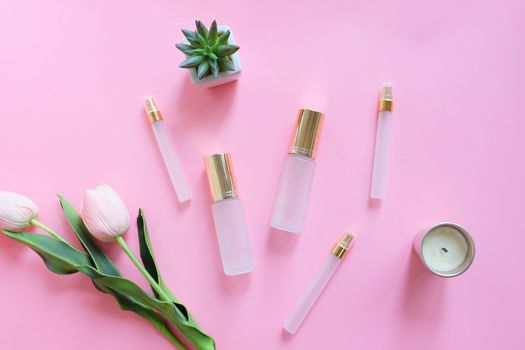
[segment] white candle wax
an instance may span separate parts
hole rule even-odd
[[[421,248],[422,252],[422,256],[427,266],[436,271],[444,272],[451,271],[459,267],[464,262],[467,257],[468,251],[468,244],[464,236],[458,230],[453,227],[447,226],[438,226],[426,234],[423,240]]]

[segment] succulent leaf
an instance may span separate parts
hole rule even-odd
[[[221,71],[235,71],[235,67],[233,63],[229,57],[219,57],[218,62],[221,69]]]
[[[191,31],[187,29],[182,29],[182,31],[187,40],[191,42],[196,40],[196,36],[194,31]]]
[[[228,56],[230,56],[234,53],[239,49],[239,46],[235,45],[218,45],[215,51],[216,54],[221,57]]]
[[[208,30],[204,24],[199,20],[196,20],[196,26],[198,33],[204,37],[206,40],[208,37]]]
[[[192,56],[183,61],[179,66],[179,67],[184,68],[191,68],[199,66],[204,60],[205,57],[200,55],[196,55],[198,56]]]
[[[204,48],[208,46],[208,42],[207,42],[206,38],[199,33],[196,34],[197,38],[199,44],[200,43]]]
[[[184,44],[176,44],[176,47],[181,51],[186,54],[187,54],[193,50],[195,49],[190,45]]]
[[[218,38],[218,44],[227,44],[230,35],[230,31],[228,30],[225,31],[221,33],[220,34]]]
[[[206,52],[206,50],[201,48],[195,48],[197,49],[193,49],[187,52],[184,52],[188,55],[192,56],[196,55],[200,55],[204,56]]]
[[[198,66],[197,73],[198,79],[202,79],[208,72],[210,68],[209,62],[205,60]]]
[[[208,39],[209,45],[213,46],[214,45],[217,43],[218,35],[217,24],[215,20],[214,20],[211,25],[208,35]]]
[[[196,41],[190,41],[191,46],[193,46],[195,48],[203,48],[206,46],[203,46],[198,40]]]
[[[220,71],[218,63],[216,59],[214,60],[210,60],[210,65],[212,73],[215,76],[213,77],[218,77]]]

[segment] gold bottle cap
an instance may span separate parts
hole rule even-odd
[[[354,235],[349,233],[345,233],[341,238],[334,246],[332,249],[331,253],[340,259],[342,259],[347,253],[349,249],[353,242],[354,236]]]
[[[378,111],[393,111],[393,89],[391,84],[390,83],[386,83],[382,86],[378,105]]]
[[[145,107],[146,113],[150,122],[152,123],[158,121],[163,120],[163,117],[155,102],[152,97],[147,97],[145,101]]]
[[[235,177],[232,166],[230,154],[228,153],[218,153],[220,154],[215,154],[205,157],[205,162],[210,191],[212,198],[214,202],[230,198],[237,198],[238,194]]]
[[[322,113],[306,109],[301,109],[298,114],[295,130],[289,149],[289,153],[300,155],[315,159],[321,131],[324,121],[324,116]]]

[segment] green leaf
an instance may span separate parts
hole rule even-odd
[[[218,77],[219,73],[219,66],[217,62],[217,60],[210,60],[210,65],[212,73],[215,76],[213,77]]]
[[[184,68],[191,68],[199,66],[200,63],[204,61],[205,57],[200,55],[196,55],[198,56],[192,56],[183,61],[179,66],[179,67]]]
[[[109,288],[114,291],[125,295],[131,298],[135,301],[158,311],[172,323],[184,334],[187,339],[195,345],[197,349],[211,350],[215,349],[215,343],[213,339],[187,320],[171,302],[163,301],[157,299],[144,292],[141,288],[131,281],[121,277],[105,275],[101,273],[89,266],[79,267],[80,271],[87,275],[101,288]]]
[[[189,41],[190,45],[195,48],[204,48],[205,46],[206,45],[202,45],[198,40],[193,40],[195,41]]]
[[[81,217],[69,202],[62,196],[58,195],[64,215],[83,247],[90,256],[93,261],[95,267],[100,271],[106,274],[111,275],[120,276],[121,274],[118,269],[96,242],[94,237],[90,234]]]
[[[1,232],[5,235],[27,246],[37,253],[42,259],[48,268],[50,270],[58,274],[71,274],[78,271],[76,266],[80,265],[87,266],[91,266],[92,263],[90,258],[85,254],[73,247],[59,240],[45,235],[34,233],[29,233],[25,232],[21,233],[15,233],[3,230]]]
[[[140,256],[142,261],[145,268],[157,283],[160,283],[161,279],[160,273],[157,266],[154,256],[153,248],[152,247],[146,221],[144,217],[143,209],[139,209],[139,212],[137,218],[137,225],[139,242],[140,252]],[[152,291],[155,292],[155,291],[152,287]]]
[[[218,44],[227,44],[231,33],[229,30],[227,30],[225,31],[220,33],[218,39]]]
[[[131,298],[126,295],[108,288],[105,288],[104,292],[113,296],[117,301],[119,305],[122,310],[127,310],[135,313],[141,316],[151,323],[157,330],[159,330],[176,348],[180,342],[169,326],[167,321],[166,321],[151,308],[140,303]]]
[[[235,71],[235,67],[233,63],[229,57],[220,57],[218,61],[221,71]]]
[[[137,225],[141,259],[145,268],[155,281],[160,285],[163,290],[171,299],[176,305],[188,321],[192,318],[185,306],[181,304],[164,282],[156,263],[153,250],[150,239],[149,233],[144,215],[143,210],[139,208],[139,213],[137,219]],[[152,291],[157,295],[153,287],[151,287]]]
[[[191,46],[186,44],[182,44],[180,43],[175,46],[181,51],[186,54],[195,49]]]
[[[215,52],[217,55],[221,57],[230,56],[234,53],[239,49],[239,46],[235,45],[221,45],[223,44],[216,46]]]
[[[209,45],[215,45],[217,41],[218,37],[217,24],[215,20],[214,20],[211,25],[208,36],[208,39]]]
[[[202,35],[203,38],[206,39],[208,38],[208,30],[204,24],[199,20],[196,20],[195,22],[198,34]]]
[[[208,46],[208,44],[205,38],[199,33],[196,34],[197,38],[197,41],[203,48]]]
[[[203,47],[201,43],[198,41],[197,37],[197,33],[192,31],[186,30],[188,29],[183,29],[182,31],[184,35],[192,47],[201,48]]]
[[[137,225],[141,259],[145,268],[160,286],[163,290],[171,299],[180,312],[184,315],[189,324],[199,328],[198,324],[196,322],[185,306],[177,299],[163,280],[157,265],[148,230],[143,210],[139,209],[137,220]]]
[[[209,71],[210,67],[208,61],[204,61],[198,66],[197,73],[198,79],[201,79],[206,76]]]
[[[187,29],[182,29],[182,32],[188,41],[195,41],[197,40],[195,32]]]
[[[204,56],[206,52],[206,50],[201,48],[196,48],[198,49],[189,50],[191,51],[186,52],[186,54],[191,56],[195,55],[199,55]]]

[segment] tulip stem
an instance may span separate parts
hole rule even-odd
[[[65,243],[70,246],[70,243],[68,242],[52,229],[36,219],[31,219],[30,223],[35,226],[40,228],[46,231],[53,237]]]
[[[151,286],[157,293],[162,300],[170,303],[174,302],[170,298],[153,278],[145,268],[135,256],[121,235],[116,238],[116,241],[134,264],[137,268],[147,280]],[[175,344],[179,349],[184,350],[188,349],[179,341],[181,340],[176,339],[177,343]]]
[[[170,298],[166,294],[158,284],[134,255],[130,248],[121,236],[115,238],[117,242],[124,251],[132,261],[134,264],[144,276],[148,281],[153,288],[164,301],[172,302]]]

